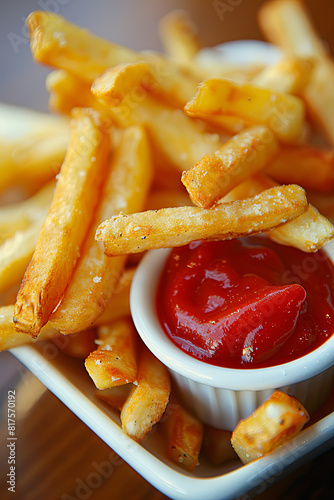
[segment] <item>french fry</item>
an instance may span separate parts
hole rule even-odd
[[[112,407],[120,412],[126,401],[132,388],[132,384],[127,384],[118,386],[103,390],[98,390],[95,394],[97,398],[105,402]]]
[[[100,192],[102,180],[105,173],[106,161],[109,150],[109,140],[97,113],[83,109],[78,111],[76,116],[72,123],[70,143],[58,180],[52,203],[41,229],[34,254],[25,275],[16,301],[14,321],[17,332],[24,332],[36,337],[42,327],[48,320],[52,312],[58,304],[67,286],[78,258],[78,254],[92,218],[92,213],[95,206]]]
[[[297,0],[276,0],[264,3],[259,12],[259,24],[267,39],[273,43],[279,45],[289,56],[310,59],[315,63],[309,82],[306,86],[304,96],[314,118],[326,135],[331,144],[334,145],[334,64],[314,26],[303,3]]]
[[[80,258],[69,285],[57,309],[52,313],[50,320],[54,327],[66,334],[87,329],[105,309],[109,303],[124,267],[126,258],[122,257],[111,259],[104,254],[102,246],[95,242],[95,232],[97,227],[101,222],[122,210],[128,213],[135,212],[143,208],[150,185],[152,176],[151,158],[147,136],[144,129],[134,125],[124,131],[119,146],[113,156],[108,177],[105,182],[101,202],[97,208],[96,215],[82,250]]]
[[[152,428],[161,418],[164,412],[168,402],[171,388],[170,381],[170,377],[167,369],[147,348],[143,347],[140,357],[137,380],[138,385],[132,390],[123,407],[120,415],[123,431],[137,441],[141,441]]]
[[[138,337],[138,335],[130,319],[123,319],[108,325],[102,326],[98,328],[98,338],[99,344],[97,349],[91,352],[85,361],[85,366],[96,387],[101,390],[107,389],[121,385],[135,382],[137,378]]]
[[[195,417],[190,413],[173,397],[170,401],[166,409],[163,425],[164,433],[167,438],[167,454],[174,462],[188,470],[193,471],[199,462],[199,454],[201,449],[203,438],[203,424]]]
[[[146,91],[138,97],[136,93],[127,93],[127,89],[123,89],[124,95],[120,95],[121,89],[117,88],[119,106],[115,106],[114,91],[115,78],[114,69],[104,71],[103,77],[96,79],[92,86],[92,93],[110,107],[111,116],[119,126],[128,126],[132,124],[141,124],[147,127],[154,145],[155,164],[166,163],[173,166],[181,172],[189,168],[207,153],[216,150],[221,140],[217,133],[208,133],[197,123],[185,115],[182,110],[176,109],[158,101]],[[133,65],[123,66],[123,72],[133,72]]]
[[[14,235],[6,240],[0,247],[0,293],[4,292],[8,289],[21,281],[28,265],[34,252],[42,223],[42,221],[31,224],[29,227],[22,230],[17,231]]]
[[[295,183],[300,185],[306,189],[311,189],[326,192],[334,190],[334,150],[330,149],[323,149],[306,146],[283,145],[278,153],[266,168],[265,172],[276,180],[281,183]]]
[[[166,94],[174,97],[174,103],[181,108],[194,92],[198,81],[189,71],[185,71],[167,58],[155,53],[138,53],[125,47],[120,46],[93,35],[87,31],[69,22],[59,15],[50,12],[36,11],[29,15],[26,22],[28,27],[32,53],[35,60],[41,63],[71,72],[90,83],[107,69],[123,63],[135,63],[139,61],[144,61],[149,63],[155,78]]]
[[[334,237],[334,227],[332,223],[316,209],[313,205],[309,204],[308,208],[303,214],[281,226],[267,232],[268,237],[277,243],[294,247],[306,252],[314,252],[323,246]],[[224,202],[237,199],[241,199],[253,196],[276,185],[274,181],[262,175],[258,175],[244,182],[237,187],[221,201]]]
[[[305,111],[303,101],[297,97],[287,94],[276,92],[250,84],[238,85],[229,80],[221,79],[209,79],[199,85],[196,95],[188,101],[184,109],[188,115],[204,119],[213,115],[224,116],[234,116],[245,120],[252,124],[262,124],[268,126],[282,142],[298,142],[302,136],[305,120]]]
[[[201,48],[197,33],[196,27],[190,18],[188,13],[183,10],[174,10],[168,14],[160,21],[159,28],[160,37],[161,39],[166,53],[177,61],[183,64],[187,64],[192,63],[195,56]]]
[[[125,270],[118,283],[116,287],[112,296],[112,299],[102,314],[95,319],[94,326],[101,326],[108,324],[125,317],[131,316],[129,298],[130,290],[132,279],[134,275],[135,269],[134,267]]]
[[[231,437],[232,435],[230,431],[223,430],[208,426],[204,426],[203,451],[207,459],[214,465],[219,465],[229,461],[238,458],[231,444]]]
[[[232,434],[231,442],[234,449],[243,463],[245,464],[262,457],[270,453],[285,442],[298,434],[309,419],[308,412],[296,398],[279,391],[277,391],[248,418],[240,421],[238,425]]]
[[[193,202],[197,205],[204,208],[210,208],[221,198],[225,196],[232,189],[248,177],[256,173],[265,167],[274,157],[279,150],[279,146],[273,132],[268,128],[264,126],[255,126],[235,136],[227,142],[222,145],[215,153],[206,155],[196,164],[189,170],[183,173],[181,179],[189,194]]]
[[[0,207],[0,244],[4,242],[4,241],[14,235],[15,231],[21,231],[26,229],[33,223],[38,221],[42,222],[46,214],[52,200],[55,184],[53,181],[44,187],[33,196],[23,201]]]
[[[252,79],[252,84],[258,86],[270,89],[277,92],[283,93],[287,93],[295,95],[301,95],[310,79],[313,68],[313,63],[311,59],[291,58],[280,59],[277,63],[270,65]]]
[[[39,341],[52,339],[60,335],[59,331],[53,328],[51,324],[47,323],[41,330],[39,337],[35,339],[28,335],[16,332],[13,321],[14,309],[14,305],[0,306],[0,351],[8,350],[17,347],[28,344],[32,345]]]
[[[0,144],[0,192],[14,185],[22,186],[28,194],[33,194],[45,184],[55,178],[59,171],[65,155],[69,135],[66,121],[61,128],[48,135],[44,132],[32,133],[4,145]]]
[[[289,185],[270,189],[254,197],[220,205],[213,209],[204,209],[197,207],[180,207],[163,209],[156,211],[150,211],[129,215],[120,215],[106,221],[99,226],[96,233],[96,239],[103,242],[106,254],[110,256],[141,252],[147,250],[157,248],[175,247],[187,244],[193,240],[208,239],[223,239],[267,231],[304,213],[308,206],[304,191],[300,186]]]

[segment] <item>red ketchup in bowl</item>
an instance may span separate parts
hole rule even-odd
[[[334,310],[333,306],[334,284],[334,266],[325,252],[321,250],[313,254],[307,254],[294,248],[278,245],[264,236],[252,236],[225,241],[193,242],[183,247],[173,249],[165,265],[158,287],[156,304],[159,320],[165,332],[178,347],[197,359],[219,366],[233,368],[258,368],[282,364],[303,356],[321,345],[334,333]]]

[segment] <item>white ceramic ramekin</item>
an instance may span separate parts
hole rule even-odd
[[[170,250],[163,249],[148,252],[141,262],[133,280],[130,297],[131,312],[137,329],[143,341],[156,357],[168,367],[177,386],[184,404],[204,423],[227,430],[233,430],[240,419],[247,417],[277,389],[297,397],[310,413],[325,401],[332,387],[334,375],[334,335],[321,346],[312,352],[291,362],[272,367],[257,369],[233,369],[214,366],[196,359],[182,351],[167,337],[160,325],[156,310],[156,290],[163,267]],[[333,261],[334,255],[334,244],[330,244],[325,248]]]

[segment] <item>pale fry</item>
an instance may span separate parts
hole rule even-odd
[[[55,183],[51,182],[40,190],[33,196],[21,202],[0,207],[0,243],[2,243],[8,238],[14,235],[15,231],[24,230],[29,227],[30,224],[40,221],[41,223],[46,215],[47,211],[52,200]]]
[[[169,400],[171,386],[169,373],[167,369],[144,345],[140,356],[137,381],[138,385],[132,390],[122,409],[121,414],[122,430],[136,441],[141,441],[152,428],[161,418]]]
[[[114,152],[109,169],[109,174],[105,181],[101,200],[81,253],[80,258],[69,285],[57,309],[52,313],[50,320],[54,327],[66,334],[84,330],[92,325],[98,316],[103,313],[110,301],[117,285],[125,264],[125,257],[110,259],[104,254],[102,245],[97,244],[94,238],[96,229],[100,223],[112,216],[117,214],[122,210],[127,213],[139,211],[144,207],[152,176],[152,167],[148,140],[145,130],[137,125],[125,130],[121,137],[120,143]]]
[[[109,142],[107,134],[97,112],[82,109],[78,111],[72,125],[69,147],[59,176],[52,203],[42,227],[33,257],[26,272],[16,301],[14,321],[17,331],[28,333],[33,336],[37,336],[41,328],[48,320],[50,315],[58,304],[69,281],[78,258],[80,249],[93,215],[93,210],[97,202],[106,166],[106,161],[109,150]]]
[[[100,98],[104,103],[110,107],[110,114],[119,126],[128,126],[132,124],[141,124],[147,127],[153,142],[156,163],[167,163],[180,171],[187,170],[203,157],[206,153],[215,151],[222,140],[217,133],[207,133],[198,123],[186,116],[182,110],[173,108],[156,100],[146,92],[138,97],[136,93],[124,94],[122,101],[117,107],[113,105],[114,101],[112,97],[113,93],[114,75],[113,70],[109,70],[104,73],[102,82],[98,77],[92,87],[92,93]]]
[[[120,255],[140,252],[151,249],[182,246],[194,240],[207,239],[224,239],[263,232],[282,224],[304,213],[308,206],[304,190],[300,186],[288,185],[270,189],[254,197],[220,205],[213,209],[203,209],[199,207],[180,207],[163,209],[156,211],[150,211],[129,215],[120,215],[102,223],[97,230],[96,236],[97,240],[103,241],[106,255]]]
[[[6,240],[0,247],[0,293],[4,292],[8,289],[21,281],[28,265],[34,252],[42,223],[42,221],[32,224],[23,230],[19,230],[11,237]]]
[[[14,305],[0,306],[0,351],[4,351],[27,344],[33,345],[36,342],[44,340],[56,338],[60,333],[48,323],[42,328],[39,336],[36,340],[24,333],[18,333],[15,329],[13,321],[14,309]]]
[[[203,437],[203,424],[195,417],[190,413],[173,397],[170,401],[166,411],[163,424],[166,436],[168,440],[167,447],[168,456],[176,463],[188,470],[193,471],[199,462],[199,454],[201,449]]]
[[[98,390],[95,395],[98,398],[120,412],[123,406],[129,395],[129,394],[133,387],[132,384],[125,384],[127,385],[118,386],[103,390]]]
[[[270,89],[282,93],[289,93],[295,95],[301,95],[310,79],[313,68],[313,63],[311,59],[285,58],[276,63],[267,67],[252,79],[252,84]]]
[[[197,34],[196,27],[185,10],[174,10],[168,14],[160,21],[159,28],[160,36],[166,53],[179,62],[185,64],[192,63],[195,56],[200,49],[200,43]]]
[[[325,192],[333,191],[334,187],[334,149],[323,149],[306,146],[283,145],[277,154],[266,168],[265,173],[272,177],[280,183],[295,183],[300,185],[306,189],[312,189]]]
[[[197,205],[204,208],[210,208],[221,198],[225,196],[232,189],[248,177],[256,173],[262,169],[272,160],[279,149],[279,146],[273,132],[268,128],[264,126],[255,126],[235,136],[221,146],[215,153],[207,155],[203,158],[189,170],[183,173],[181,179],[189,194],[193,202]]]
[[[221,79],[209,79],[199,85],[196,95],[188,101],[184,109],[188,115],[204,119],[213,115],[221,116],[230,115],[243,119],[252,124],[262,124],[268,126],[282,142],[296,142],[301,138],[305,121],[305,111],[303,101],[297,97],[248,84],[238,85],[229,80]]]
[[[314,252],[323,246],[334,237],[334,225],[313,206],[309,204],[307,209],[303,214],[281,226],[267,232],[268,237],[274,241],[281,244],[295,247],[305,252]],[[267,177],[259,175],[244,182],[234,189],[223,201],[229,201],[237,199],[242,199],[259,193],[276,185],[274,181]]]
[[[150,52],[140,53],[110,42],[91,34],[87,31],[69,22],[59,15],[49,12],[35,11],[29,15],[26,21],[29,31],[32,55],[38,62],[71,72],[90,83],[105,70],[124,63],[132,63],[143,61],[149,63],[154,77],[164,91],[172,97],[176,105],[182,107],[195,91],[198,80],[190,71],[186,71],[167,58]]]
[[[234,449],[243,463],[248,463],[258,458],[260,458],[268,454],[300,432],[304,425],[308,422],[309,418],[308,412],[296,398],[279,391],[276,391],[268,400],[255,410],[253,414],[245,420],[241,420],[232,434],[231,442]]]
[[[123,319],[108,325],[99,327],[98,332],[98,340],[99,344],[97,349],[90,353],[85,362],[85,366],[90,376],[98,389],[102,390],[121,385],[135,382],[137,378],[138,337],[138,335],[130,319]]]
[[[304,91],[304,97],[315,119],[325,133],[332,145],[334,145],[334,64],[320,37],[315,29],[306,9],[302,2],[295,0],[274,0],[264,4],[259,12],[259,22],[263,32],[269,41],[282,47],[285,52],[293,57],[312,59],[315,64],[309,82]]]

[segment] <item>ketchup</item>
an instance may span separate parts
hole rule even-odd
[[[334,330],[333,290],[334,284],[334,267],[326,253],[321,250],[313,254],[306,254],[296,249],[279,245],[262,235],[223,241],[193,242],[183,247],[173,249],[167,261],[159,283],[157,295],[157,311],[160,322],[165,332],[179,348],[196,358],[215,365],[233,368],[259,368],[285,363],[306,354],[321,345],[332,335]]]

